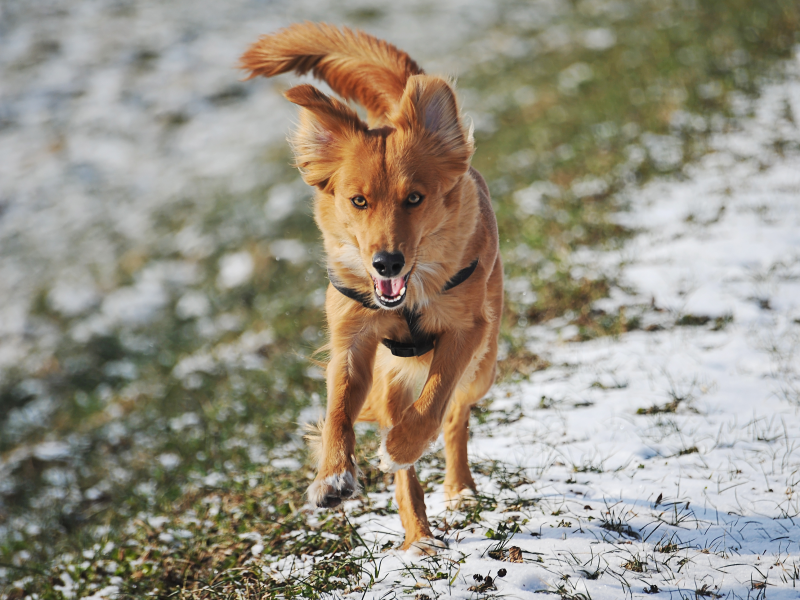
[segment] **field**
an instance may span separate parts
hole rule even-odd
[[[41,2],[9,1],[0,16],[0,598],[122,598],[142,596],[200,598],[625,598],[800,598],[800,54],[800,10],[793,2],[459,2],[377,6],[361,3],[265,5],[243,1],[225,4],[85,2],[64,9]],[[290,79],[241,83],[231,65],[256,35],[304,18],[360,26],[407,49],[430,72],[457,74],[460,100],[476,126],[476,166],[490,183],[498,215],[507,278],[500,381],[472,415],[470,451],[480,492],[474,501],[449,512],[442,501],[443,454],[438,446],[418,465],[435,531],[450,547],[435,557],[416,559],[396,550],[403,538],[390,480],[376,469],[377,432],[359,428],[363,495],[335,511],[311,510],[302,495],[313,474],[299,424],[316,420],[324,408],[323,374],[313,353],[325,340],[321,302],[326,279],[307,191],[292,168],[284,139],[294,111],[279,95]]]

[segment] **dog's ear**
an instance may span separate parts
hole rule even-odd
[[[439,152],[445,153],[456,163],[463,163],[465,171],[473,152],[473,142],[471,129],[465,127],[460,116],[455,94],[450,85],[443,78],[416,74],[408,79],[405,90],[392,121],[400,129],[415,131],[423,130],[433,135],[439,145]]]
[[[299,126],[290,139],[296,163],[306,183],[324,189],[340,164],[342,143],[366,130],[367,126],[354,111],[341,102],[324,94],[312,85],[305,84],[291,88],[285,94],[285,98],[302,107]]]

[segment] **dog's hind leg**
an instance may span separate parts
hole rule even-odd
[[[449,506],[455,509],[462,497],[468,496],[476,491],[476,486],[468,465],[467,446],[469,436],[468,425],[471,405],[470,398],[463,394],[457,393],[451,404],[444,426],[446,469],[444,488],[446,500]]]
[[[412,466],[407,469],[395,472],[396,498],[401,519],[405,532],[405,539],[402,549],[407,550],[416,555],[429,554],[435,553],[437,549],[445,546],[442,542],[434,538],[428,522],[424,500],[424,492],[417,477],[416,470]]]
[[[469,423],[470,409],[487,393],[495,378],[496,345],[490,343],[490,349],[480,362],[475,378],[466,389],[458,388],[451,401],[443,429],[445,444],[446,468],[444,487],[446,501],[450,507],[455,508],[462,500],[474,495],[476,486],[469,468],[467,450],[469,435]]]
[[[502,266],[498,255],[488,286],[487,306],[495,318],[489,319],[491,323],[486,335],[486,349],[471,377],[467,373],[465,379],[469,384],[462,381],[453,394],[444,423],[444,431],[446,466],[444,488],[446,500],[449,506],[454,508],[463,500],[473,496],[476,491],[476,486],[469,468],[467,450],[469,435],[469,419],[471,407],[478,403],[490,389],[496,377],[498,349],[498,339],[500,323],[498,316],[502,314],[503,297]]]

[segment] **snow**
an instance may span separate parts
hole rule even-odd
[[[765,87],[758,102],[731,96],[732,111],[743,118],[740,131],[714,135],[711,154],[686,168],[681,179],[667,178],[628,192],[631,211],[619,214],[620,222],[641,232],[618,250],[581,252],[574,260],[575,272],[604,272],[618,285],[593,307],[613,313],[622,307],[641,318],[641,330],[583,343],[569,342],[577,328],[562,319],[526,330],[529,348],[553,365],[525,382],[496,387],[485,423],[473,423],[470,454],[496,474],[475,474],[495,537],[515,516],[520,529],[504,546],[521,548],[526,563],[499,562],[487,555],[500,541],[487,539],[484,523],[454,529],[445,525],[465,520],[465,511],[448,511],[439,487],[427,496],[430,517],[450,549],[426,560],[395,552],[379,554],[378,584],[361,598],[381,598],[392,590],[414,588],[431,596],[476,597],[474,575],[492,575],[499,595],[529,599],[545,588],[610,600],[657,586],[652,598],[694,596],[697,589],[741,598],[759,594],[758,582],[769,584],[769,598],[798,598],[796,571],[799,565],[800,399],[800,132],[788,114],[800,119],[798,59],[784,82]],[[38,292],[45,291],[49,307],[66,317],[81,317],[70,332],[78,342],[122,325],[151,323],[177,299],[176,313],[209,329],[237,330],[237,316],[224,314],[211,323],[209,297],[183,289],[199,279],[193,262],[213,254],[216,242],[191,221],[173,236],[175,248],[186,260],[150,264],[122,288],[113,275],[125,251],[160,243],[155,216],[191,197],[200,207],[221,190],[241,194],[268,187],[263,210],[276,227],[309,197],[299,181],[272,185],[275,171],[263,158],[283,138],[296,110],[272,88],[288,82],[255,81],[227,105],[224,94],[239,93],[232,68],[242,50],[257,36],[294,21],[323,19],[361,6],[358,0],[343,3],[295,2],[266,9],[256,1],[169,3],[149,1],[126,13],[113,2],[78,3],[50,13],[36,3],[10,2],[2,8],[11,25],[0,39],[0,197],[4,210],[0,224],[0,370],[23,365],[35,337],[46,347],[50,331],[32,327],[29,312]],[[408,49],[431,72],[458,72],[460,66],[501,53],[516,57],[530,50],[520,38],[480,37],[469,51],[453,52],[494,19],[494,4],[455,0],[433,6],[428,2],[396,3],[368,27],[372,32]],[[236,365],[262,369],[261,351],[273,338],[264,330],[184,358],[172,373],[188,387],[201,384],[201,374]],[[613,31],[601,28],[572,33],[562,26],[549,26],[545,6],[518,14],[542,31],[537,43],[550,50],[575,44],[601,51],[617,44]],[[24,460],[67,463],[76,452],[69,443],[52,440],[16,448],[0,461],[0,483]],[[680,165],[685,155],[679,136],[646,134],[629,149],[631,164],[648,154],[665,171]],[[15,437],[48,419],[56,407],[53,399],[32,389],[35,400],[10,412],[6,432]],[[220,261],[220,286],[244,285],[254,273],[253,255],[233,248]],[[369,543],[396,542],[403,534],[397,515],[359,517],[359,533]],[[514,195],[520,218],[540,213],[562,189],[539,181]],[[300,239],[282,239],[268,246],[274,258],[300,264],[311,258]],[[580,61],[561,72],[560,89],[570,94],[596,74]],[[70,494],[71,471],[53,466],[45,472],[60,503]],[[719,131],[715,120],[676,111],[673,128]],[[581,198],[608,191],[603,179],[577,181],[570,193]],[[524,280],[509,280],[507,291],[521,302],[535,300]],[[169,422],[174,431],[196,430],[198,415],[185,413]],[[136,379],[136,365],[121,360],[108,366],[114,376]],[[64,571],[56,590],[75,597],[76,582]],[[489,131],[497,125],[489,113],[474,113],[476,127]],[[697,90],[705,98],[719,97],[721,85],[711,80]],[[56,40],[55,52],[36,63],[36,48]],[[523,87],[513,93],[517,102],[532,102],[537,92]],[[166,469],[177,467],[178,455],[164,452],[158,462]],[[226,476],[213,472],[203,479],[210,488],[228,481]],[[420,577],[423,567],[448,574],[435,582]],[[138,483],[137,494],[154,496],[155,482]],[[534,251],[521,244],[516,258],[534,262]],[[272,464],[294,469],[300,464],[288,455]],[[125,482],[133,475],[118,466],[112,477]],[[374,494],[373,505],[387,507],[388,494]],[[527,165],[536,157],[521,150],[514,158]],[[104,493],[103,481],[84,495],[97,498]],[[639,132],[632,122],[621,129],[632,140]],[[115,596],[114,585],[95,592],[95,597]],[[557,153],[568,158],[575,150],[564,144]],[[634,558],[644,563],[641,573],[630,569]],[[317,404],[302,415],[316,421]],[[257,446],[250,460],[267,460]],[[680,319],[706,324],[679,327]]]
[[[303,189],[289,184],[276,184],[271,190],[267,200],[264,205],[264,211],[269,219],[276,222],[280,221],[292,213],[300,204],[300,199],[309,195],[307,189]]]
[[[251,254],[245,251],[225,255],[220,260],[219,275],[217,281],[218,286],[223,289],[238,287],[246,283],[251,279],[254,268],[254,262]]]
[[[207,296],[201,292],[194,290],[185,293],[178,301],[175,308],[176,314],[180,319],[188,319],[208,316],[211,311],[211,305]]]
[[[596,28],[585,31],[582,42],[586,48],[594,50],[605,50],[613,47],[616,43],[616,36],[612,30],[605,28]]]
[[[269,247],[271,252],[277,260],[286,260],[294,264],[301,264],[309,260],[309,253],[305,246],[300,240],[292,239],[282,239],[271,243]]]

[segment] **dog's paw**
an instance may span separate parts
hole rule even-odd
[[[447,548],[447,545],[443,541],[430,537],[424,537],[410,544],[409,545],[406,551],[407,556],[411,558],[417,558],[425,556],[435,555],[441,549]]]
[[[309,487],[307,491],[307,496],[310,502],[315,506],[321,508],[332,508],[337,506],[347,499],[357,494],[359,490],[357,480],[350,471],[345,470],[344,472],[332,475],[323,479],[315,480]]]
[[[477,499],[474,491],[469,488],[465,488],[454,494],[446,494],[445,503],[447,510],[456,510],[460,508],[470,506],[475,504]]]
[[[414,463],[397,463],[390,455],[387,448],[387,442],[390,430],[383,432],[381,445],[378,452],[378,457],[380,458],[380,462],[378,468],[385,473],[394,473],[398,471],[407,469]]]

